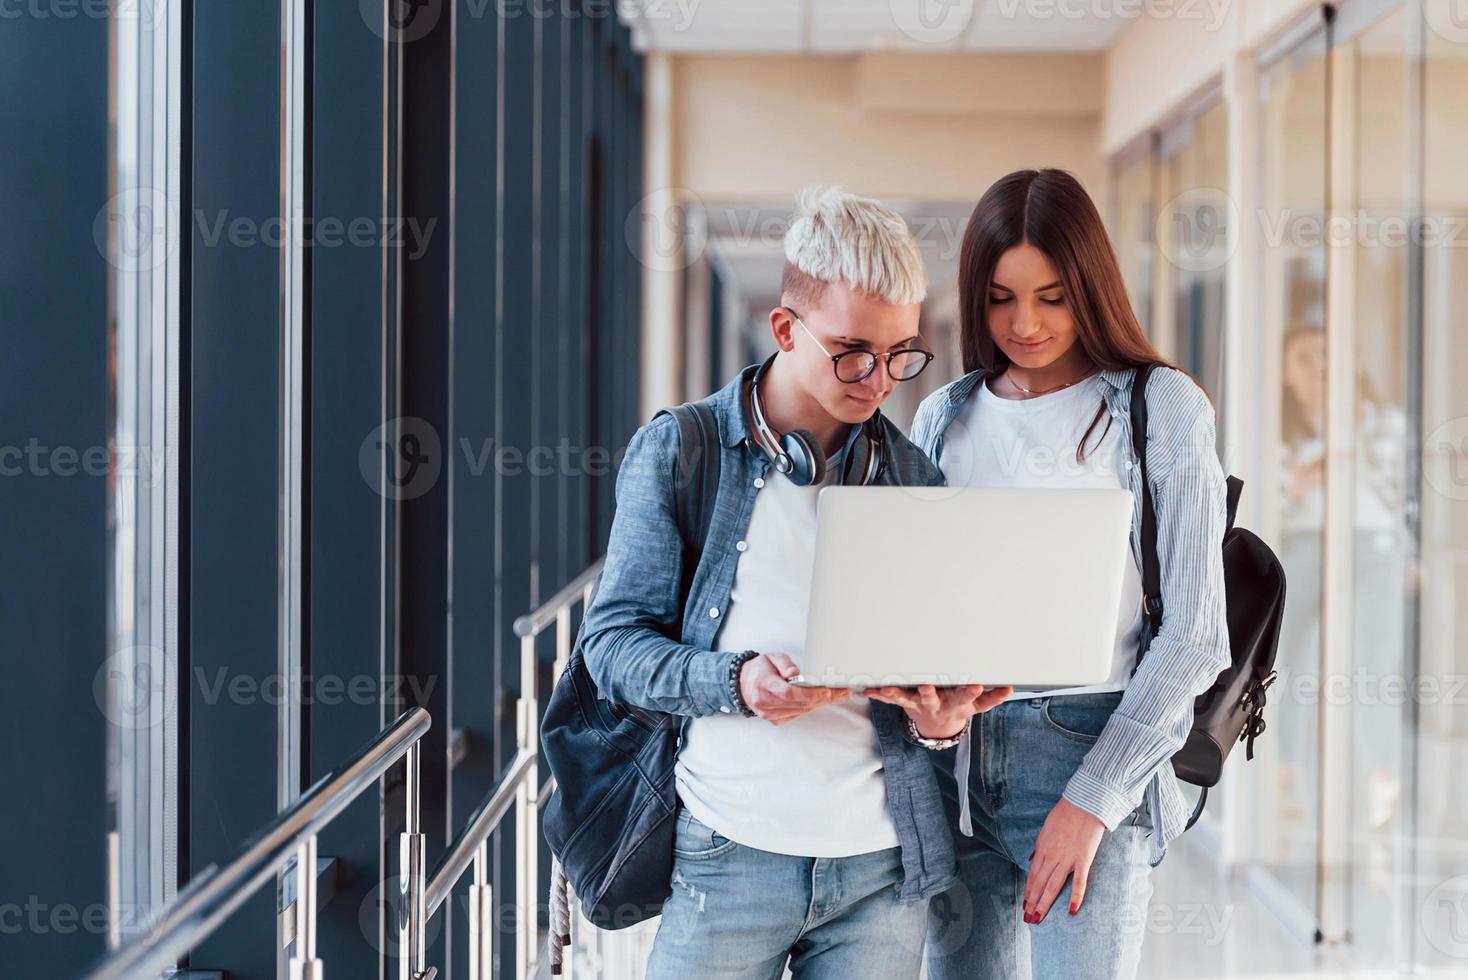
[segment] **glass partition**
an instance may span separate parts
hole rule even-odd
[[[1326,213],[1326,112],[1325,32],[1323,28],[1260,74],[1258,115],[1260,228],[1259,307],[1264,350],[1259,358],[1262,390],[1273,396],[1263,400],[1260,471],[1253,481],[1265,503],[1261,532],[1275,547],[1284,566],[1289,590],[1276,665],[1280,678],[1271,699],[1270,737],[1259,741],[1257,759],[1240,773],[1250,799],[1244,852],[1282,888],[1297,917],[1313,925],[1318,899],[1320,741],[1318,699],[1311,694],[1319,684],[1322,643],[1322,565],[1325,467],[1324,420],[1326,381],[1325,288],[1326,248],[1322,237],[1306,233],[1322,226]]]

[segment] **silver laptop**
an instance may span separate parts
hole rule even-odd
[[[832,487],[821,490],[806,644],[797,684],[863,687],[885,685],[1013,684],[1016,690],[1039,691],[1102,683],[1111,673],[1133,508],[1132,493],[1122,489]]]

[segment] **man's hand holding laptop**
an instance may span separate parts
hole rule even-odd
[[[895,686],[871,687],[863,692],[867,698],[897,705],[903,708],[912,719],[919,734],[926,738],[939,739],[950,738],[962,732],[970,716],[986,712],[997,706],[1013,693],[1012,686],[988,687],[979,684],[948,686],[924,684],[914,688]]]
[[[851,688],[841,687],[799,686],[790,683],[801,671],[791,657],[782,653],[760,655],[747,661],[739,672],[740,693],[744,701],[756,715],[778,726],[800,717],[818,708],[840,700],[851,694]]]
[[[781,725],[850,695],[852,690],[846,687],[803,686],[790,683],[801,671],[786,653],[761,654],[745,663],[739,674],[740,694],[756,715],[776,725]],[[1014,692],[1012,687],[988,687],[977,684],[939,687],[926,683],[913,688],[891,686],[866,688],[863,692],[868,698],[898,705],[906,710],[920,734],[930,738],[944,738],[961,731],[971,715],[985,712],[996,706]]]

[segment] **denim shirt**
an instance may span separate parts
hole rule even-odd
[[[676,522],[675,481],[679,439],[677,421],[665,413],[637,430],[629,444],[615,484],[617,504],[604,567],[595,597],[585,615],[581,644],[585,663],[600,691],[611,700],[683,716],[687,718],[734,711],[728,675],[735,653],[710,649],[728,606],[739,553],[735,545],[746,536],[757,491],[767,479],[783,479],[748,433],[741,391],[756,369],[752,366],[706,400],[719,422],[721,460],[719,486],[707,540],[685,604],[680,598],[682,543]],[[951,885],[956,869],[952,838],[926,749],[907,741],[902,708],[873,700],[870,707],[882,761],[888,809],[900,842],[904,879],[898,887],[899,902],[910,903],[926,899]],[[940,485],[938,469],[884,417],[887,436],[886,467],[877,484]],[[854,425],[836,464],[844,462],[861,430]]]
[[[1064,799],[1094,815],[1111,831],[1146,798],[1165,842],[1183,831],[1190,813],[1172,772],[1171,757],[1183,746],[1192,727],[1194,697],[1206,690],[1230,661],[1221,546],[1226,526],[1226,481],[1217,455],[1214,410],[1205,393],[1184,371],[1159,367],[1150,375],[1146,389],[1148,410],[1147,459],[1158,528],[1157,548],[1164,615],[1158,634],[1144,645],[1145,652],[1115,712],[1063,792]],[[1131,540],[1135,561],[1141,567],[1141,471],[1132,448],[1130,408],[1133,368],[1101,371],[1101,390],[1113,425],[1119,426],[1121,455],[1135,502]],[[945,431],[984,378],[983,370],[972,372],[929,395],[917,409],[911,439],[941,467]],[[967,771],[956,773],[961,794],[967,786]]]

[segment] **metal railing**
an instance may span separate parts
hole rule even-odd
[[[538,922],[539,810],[553,785],[551,780],[539,783],[539,705],[536,640],[553,622],[557,628],[553,678],[558,678],[571,654],[571,611],[579,601],[585,607],[603,563],[600,558],[538,608],[514,621],[513,630],[520,639],[520,694],[516,704],[517,753],[498,782],[439,861],[427,889],[427,919],[439,911],[464,873],[472,866],[473,878],[470,888],[470,980],[490,980],[493,958],[492,893],[489,881],[489,841],[513,803],[515,815],[515,907],[519,910],[515,930],[516,977],[528,978],[537,965]],[[552,941],[550,969],[561,972],[560,945]]]
[[[295,949],[290,964],[292,980],[318,980],[322,975],[322,962],[316,955],[316,880],[317,834],[404,756],[407,761],[406,823],[402,839],[405,859],[398,926],[405,964],[412,953],[410,980],[430,980],[436,972],[426,967],[421,916],[414,920],[413,906],[421,907],[424,881],[418,807],[420,740],[432,725],[428,712],[416,707],[403,714],[341,766],[321,778],[250,841],[227,864],[203,871],[179,895],[170,910],[151,930],[108,955],[88,976],[86,980],[128,980],[155,976],[172,967],[186,951],[205,939],[253,894],[295,858],[296,894]]]
[[[400,877],[395,914],[400,980],[433,980],[438,970],[427,965],[425,937],[430,919],[444,907],[458,881],[473,867],[469,898],[471,980],[491,980],[494,940],[492,890],[489,881],[489,840],[513,805],[515,814],[515,905],[519,912],[515,930],[516,977],[528,978],[537,967],[539,811],[553,787],[553,780],[539,783],[539,715],[537,639],[552,623],[557,628],[553,677],[563,672],[572,648],[571,612],[576,604],[587,605],[603,562],[599,559],[533,612],[514,621],[514,631],[521,638],[520,693],[516,705],[516,754],[496,784],[429,874],[425,873],[426,838],[420,824],[420,740],[432,725],[428,711],[416,707],[401,716],[342,766],[321,778],[224,866],[211,868],[194,879],[155,928],[107,956],[86,980],[135,980],[157,976],[204,939],[295,856],[294,949],[290,962],[290,980],[321,980],[323,963],[316,955],[317,835],[330,821],[385,774],[398,760],[406,757],[405,825],[400,837]],[[561,915],[552,914],[549,970],[570,976],[569,962],[562,962],[562,946],[575,944],[578,916],[568,913],[569,891],[558,866],[553,865],[552,895],[561,898]]]

